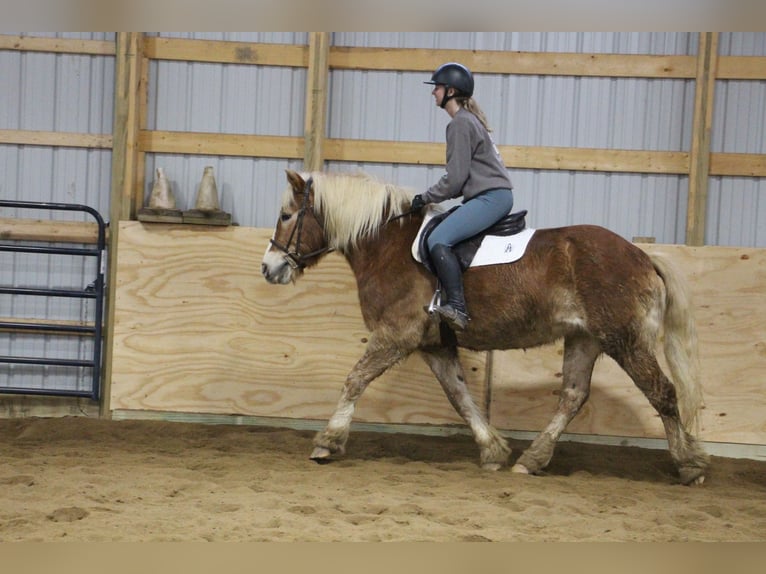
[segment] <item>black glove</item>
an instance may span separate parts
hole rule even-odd
[[[419,212],[425,207],[426,203],[423,199],[421,194],[418,194],[413,197],[411,204],[410,212]]]

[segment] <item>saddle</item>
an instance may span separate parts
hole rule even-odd
[[[463,271],[470,267],[471,263],[485,236],[489,235],[507,237],[521,232],[526,229],[526,218],[527,210],[523,210],[508,215],[483,231],[455,245],[453,249]],[[437,225],[460,206],[456,206],[443,213],[434,216],[426,223],[421,234],[417,248],[420,261],[432,274],[436,274],[429,258],[427,240],[431,233]]]

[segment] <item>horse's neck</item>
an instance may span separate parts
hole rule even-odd
[[[419,223],[404,222],[402,226],[397,222],[392,222],[383,226],[376,236],[360,240],[356,247],[349,249],[344,254],[356,278],[360,290],[372,282],[384,285],[388,282],[393,274],[405,272],[410,267],[414,269],[417,264],[411,257],[411,246],[417,232]]]

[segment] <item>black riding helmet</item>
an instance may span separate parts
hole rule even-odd
[[[458,63],[452,62],[441,65],[431,76],[431,80],[423,83],[435,85],[443,85],[447,88],[454,88],[459,96],[469,97],[473,96],[474,82],[472,74],[469,69]],[[445,96],[439,106],[444,108],[448,100],[456,96]]]

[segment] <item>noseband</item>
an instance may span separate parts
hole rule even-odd
[[[316,215],[309,203],[310,189],[313,183],[313,179],[308,177],[303,190],[303,197],[301,206],[297,214],[297,221],[291,232],[286,245],[280,243],[273,239],[269,240],[273,246],[285,254],[285,258],[289,265],[294,269],[305,269],[308,260],[323,253],[333,251],[329,247],[324,247],[306,254],[300,254],[300,245],[304,218],[307,212],[312,214],[316,221]],[[290,251],[290,247],[295,237],[295,247],[293,251]],[[322,224],[317,220],[321,228]]]

